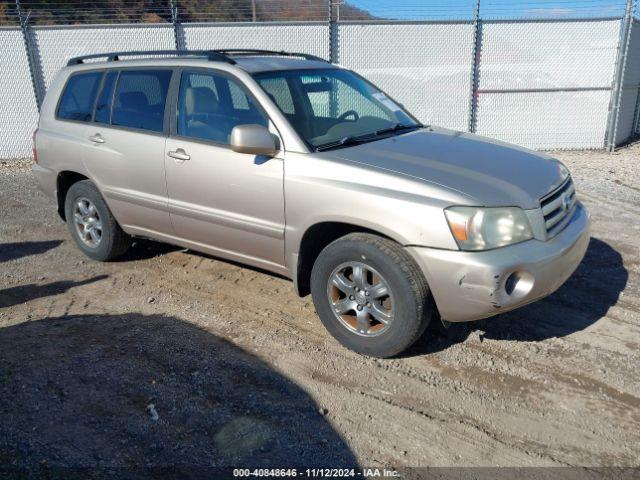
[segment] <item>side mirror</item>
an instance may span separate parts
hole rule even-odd
[[[252,124],[247,124],[234,127],[231,133],[230,142],[231,149],[236,152],[257,155],[264,155],[273,156],[277,153],[279,149],[276,143],[276,137],[264,126]]]

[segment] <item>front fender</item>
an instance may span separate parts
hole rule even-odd
[[[340,162],[317,158],[313,155],[295,155],[287,157],[285,167],[285,202],[286,208],[285,255],[288,260],[300,251],[300,245],[305,232],[314,225],[325,222],[335,222],[348,224],[379,233],[392,239],[403,245],[413,245],[444,249],[458,250],[449,228],[443,210],[453,203],[463,203],[465,199],[456,197],[455,193],[438,191],[434,186],[421,184],[413,179],[399,177],[389,173],[369,170]]]

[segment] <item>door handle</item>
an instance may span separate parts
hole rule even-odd
[[[170,151],[168,152],[168,156],[178,160],[185,161],[190,159],[190,155],[187,154],[184,149],[180,148],[179,148],[174,151]]]
[[[97,134],[88,137],[90,141],[100,144],[105,143],[105,141],[99,133],[95,133]]]

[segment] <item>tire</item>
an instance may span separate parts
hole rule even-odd
[[[109,261],[117,258],[126,252],[130,245],[130,238],[121,228],[113,216],[102,196],[93,183],[88,180],[83,180],[72,185],[67,192],[65,199],[65,218],[70,233],[80,250],[90,258],[99,261]],[[81,218],[84,225],[79,224]]]
[[[436,310],[426,280],[413,259],[400,245],[390,240],[366,233],[353,233],[337,239],[322,250],[314,264],[311,276],[311,290],[316,311],[328,332],[344,346],[363,355],[384,358],[394,356],[408,348],[423,334]],[[361,324],[358,314],[363,315]],[[377,295],[386,291],[388,295]],[[358,288],[359,283],[366,288]]]

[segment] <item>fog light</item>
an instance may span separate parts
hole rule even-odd
[[[534,284],[534,277],[529,272],[523,271],[517,271],[510,274],[506,279],[504,287],[505,291],[508,295],[517,298],[525,297],[532,289]]]

